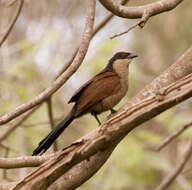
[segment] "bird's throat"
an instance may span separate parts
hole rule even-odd
[[[128,74],[129,66],[129,62],[126,60],[119,60],[115,62],[113,66],[114,71],[117,73],[120,78],[124,80],[128,80]]]

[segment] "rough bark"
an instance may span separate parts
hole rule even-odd
[[[173,9],[183,1],[184,0],[160,0],[156,2],[141,6],[136,6],[130,7],[124,6],[120,4],[116,1],[112,0],[99,0],[101,4],[115,15],[120,17],[127,18],[136,19],[134,18],[150,17],[164,12],[169,11]]]
[[[83,183],[95,173],[105,162],[119,141],[127,134],[142,123],[152,118],[158,114],[192,96],[192,84],[191,80],[192,78],[191,74],[192,68],[192,47],[190,47],[176,62],[161,75],[154,80],[123,107],[119,111],[116,115],[107,121],[99,128],[89,134],[81,140],[68,147],[58,156],[45,163],[33,173],[28,176],[20,183],[18,183],[14,190],[19,189],[45,189],[49,188],[66,189],[73,189]],[[96,169],[96,162],[98,167]]]

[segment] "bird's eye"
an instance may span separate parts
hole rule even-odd
[[[122,54],[121,57],[123,59],[124,59],[128,56],[126,54]]]

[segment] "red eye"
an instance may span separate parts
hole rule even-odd
[[[123,59],[125,59],[127,55],[126,54],[122,54],[121,57]]]

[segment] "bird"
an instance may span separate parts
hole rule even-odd
[[[32,155],[37,155],[46,151],[61,134],[70,124],[73,120],[82,116],[89,113],[94,116],[100,126],[101,124],[97,114],[110,110],[112,114],[116,112],[113,108],[116,104],[118,104],[121,100],[126,94],[128,90],[128,82],[129,66],[133,59],[134,58],[138,57],[138,55],[134,53],[126,52],[116,52],[113,56],[109,61],[105,68],[98,74],[79,88],[74,94],[68,102],[69,103],[74,103],[74,104],[71,110],[64,120],[63,120],[39,143],[38,147],[34,150]]]

